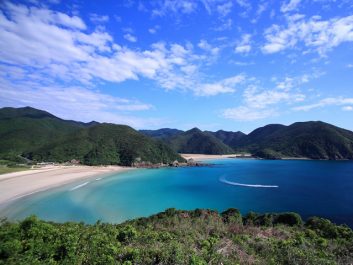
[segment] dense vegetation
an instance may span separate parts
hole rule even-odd
[[[207,133],[208,132],[203,132],[197,128],[194,128],[190,130],[176,135],[172,137],[167,140],[168,145],[176,151],[180,153],[189,153],[212,154],[228,154],[233,153],[233,149],[224,144],[218,139],[211,134]]]
[[[220,130],[216,132],[202,131],[196,128],[184,132],[176,129],[143,130],[138,132],[128,126],[108,124],[101,124],[96,122],[86,123],[64,120],[58,118],[47,112],[28,107],[24,108],[0,108],[0,159],[19,162],[27,158],[38,160],[49,160],[62,162],[75,159],[89,165],[106,164],[113,164],[130,165],[136,158],[153,163],[169,163],[175,160],[183,161],[181,157],[175,153],[228,154],[236,152],[242,152],[251,153],[258,157],[269,159],[278,159],[284,157],[304,157],[314,159],[353,159],[353,132],[322,122],[300,122],[287,126],[276,124],[268,125],[257,129],[247,135],[241,132],[232,132]]]
[[[289,126],[279,125],[268,125],[255,130],[241,140],[236,146],[232,146],[236,151],[245,150],[264,158],[299,157],[305,157],[313,159],[329,159],[333,160],[340,159],[353,159],[353,132],[322,122],[298,122]]]
[[[231,147],[236,147],[239,143],[239,142],[247,135],[242,132],[239,131],[235,132],[229,131],[219,130],[215,132],[207,131],[207,132],[213,135],[220,140],[225,144]]]
[[[183,133],[184,131],[176,129],[164,128],[160,129],[154,130],[140,130],[140,132],[146,135],[156,139],[165,140],[176,135]]]
[[[56,117],[46,112],[27,107],[25,108],[6,108],[0,109],[0,159],[14,161],[21,163],[26,159],[37,161],[67,162],[73,159],[78,160],[82,163],[90,165],[112,164],[123,165],[131,165],[136,159],[147,162],[156,163],[170,163],[176,160],[183,161],[183,159],[162,142],[151,139],[129,127],[124,125],[104,124],[100,124],[96,122],[85,123],[63,120]]]
[[[130,166],[138,157],[140,161],[148,161],[152,163],[162,163],[167,164],[177,160],[182,161],[183,159],[177,154],[164,144],[147,137],[131,128],[123,125],[105,124],[101,124],[82,129],[69,135],[60,141],[55,141],[36,150],[25,155],[36,161],[52,161],[63,162],[73,159],[77,159],[88,165],[113,164],[125,165]]]
[[[254,156],[267,159],[279,159],[285,157],[304,157],[314,159],[329,159],[333,160],[344,159],[353,159],[353,132],[322,122],[298,122],[288,126],[277,124],[272,124],[256,129],[247,135],[241,132],[232,132],[220,130],[216,132],[205,131],[205,132],[195,129],[183,133],[179,133],[170,136],[162,132],[167,132],[167,130],[159,131],[157,136],[157,131],[148,131],[148,134],[153,137],[159,137],[163,134],[163,140],[176,150],[180,152],[194,153],[217,154],[221,153],[226,154],[232,152],[241,152],[252,153]],[[213,136],[213,139],[207,139],[207,135]],[[223,143],[222,147],[219,142]],[[215,142],[214,138],[217,138]]]
[[[98,222],[94,225],[70,222],[62,224],[42,221],[33,216],[17,223],[2,221],[0,227],[0,264],[199,264],[351,264],[353,260],[353,231],[346,226],[336,226],[328,220],[314,217],[309,219],[304,225],[299,215],[292,213],[258,215],[254,213],[250,213],[244,217],[235,209],[229,209],[220,215],[216,212],[208,210],[180,211],[173,209],[169,209],[164,212],[147,218],[141,218],[117,225]]]

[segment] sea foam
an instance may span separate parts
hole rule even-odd
[[[269,185],[253,184],[246,184],[234,182],[229,181],[224,178],[226,177],[222,177],[218,180],[221,182],[229,185],[238,186],[250,187],[257,188],[277,188],[280,186],[276,185]]]

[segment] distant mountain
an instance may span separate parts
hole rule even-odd
[[[264,126],[255,130],[248,135],[242,138],[238,144],[234,147],[236,151],[248,151],[261,157],[268,158],[295,157],[304,157],[314,159],[353,159],[353,132],[319,121],[299,122],[287,126],[276,124]]]
[[[166,143],[174,150],[180,153],[191,153],[212,154],[228,154],[233,153],[233,149],[223,143],[218,139],[210,133],[206,132],[203,132],[197,128],[190,129],[191,130],[181,133],[175,135],[169,138],[165,139]]]
[[[142,134],[127,126],[110,124],[102,124],[95,122],[86,123],[63,120],[47,112],[28,107],[24,108],[4,108],[0,109],[0,159],[4,159],[13,160],[20,155],[39,161],[49,161],[64,162],[73,159],[79,160],[84,163],[92,165],[103,164],[112,164],[129,165],[138,157],[143,161],[148,161],[154,163],[162,162],[167,163],[176,160],[182,161],[183,159],[162,142],[153,139]]]
[[[182,130],[166,128],[161,128],[163,129],[153,130],[140,130],[140,132],[144,134],[153,138],[160,139],[167,139],[174,136],[184,132]]]
[[[236,147],[239,143],[239,142],[247,135],[242,132],[239,131],[235,132],[229,131],[219,130],[215,132],[207,131],[206,132],[211,134],[221,141],[225,144],[231,147]]]

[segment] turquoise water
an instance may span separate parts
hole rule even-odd
[[[304,218],[313,215],[327,217],[338,223],[346,223],[353,227],[353,163],[346,161],[277,161],[255,160],[226,159],[212,161],[213,166],[207,167],[148,169],[135,170],[114,175],[82,181],[26,197],[19,200],[2,210],[1,215],[5,215],[12,219],[19,219],[34,213],[45,220],[60,221],[84,221],[92,224],[98,220],[106,222],[120,222],[133,218],[150,215],[164,210],[171,207],[182,209],[209,208],[221,211],[230,207],[239,208],[244,215],[247,211],[266,212],[293,211],[300,213]]]

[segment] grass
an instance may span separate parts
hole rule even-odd
[[[9,173],[21,171],[27,170],[31,169],[29,167],[19,166],[15,167],[1,166],[0,167],[0,174],[4,174]]]

